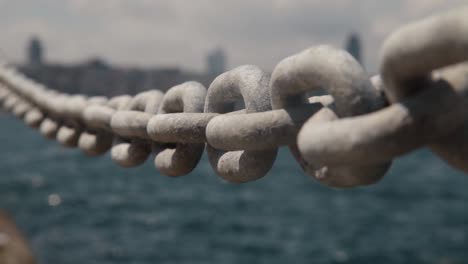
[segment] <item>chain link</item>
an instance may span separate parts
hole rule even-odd
[[[208,123],[206,131],[207,139],[207,152],[210,163],[216,173],[228,181],[238,183],[250,181],[263,177],[269,171],[273,164],[277,153],[277,148],[273,146],[273,148],[257,150],[248,150],[237,147],[232,149],[222,147],[217,149],[211,142],[222,137],[228,145],[239,138],[242,141],[249,140],[249,135],[233,120],[224,120],[221,125],[225,129],[218,129],[219,126],[211,126],[212,121]],[[268,77],[262,70],[255,66],[247,65],[236,68],[217,77],[209,87],[205,107],[205,113],[216,113],[225,114],[234,110],[235,103],[241,100],[245,106],[245,111],[232,114],[232,116],[236,116],[244,119],[252,119],[251,114],[271,110],[271,106],[269,98],[269,92]],[[224,130],[230,130],[231,133],[223,134]],[[222,115],[215,118],[218,119],[226,115]]]
[[[44,137],[56,140],[65,147],[76,148],[91,156],[101,155],[110,150],[113,161],[124,167],[138,166],[146,161],[153,152],[155,166],[164,175],[175,177],[189,174],[197,165],[206,147],[209,162],[216,173],[228,182],[241,183],[256,180],[266,175],[273,165],[279,147],[287,146],[306,174],[329,186],[343,188],[372,184],[381,179],[390,167],[393,159],[416,149],[426,146],[455,168],[468,173],[468,119],[466,98],[468,94],[468,8],[463,8],[404,26],[389,36],[382,47],[380,73],[370,78],[352,56],[345,51],[324,45],[312,47],[283,60],[275,67],[271,77],[256,66],[245,65],[219,75],[207,89],[197,82],[187,82],[171,88],[164,94],[156,90],[145,91],[135,96],[123,95],[111,98],[63,94],[45,87],[4,65],[0,66],[0,106],[33,128],[38,129]]]
[[[389,37],[383,47],[381,68],[383,89],[391,102],[390,106],[371,114],[329,122],[318,126],[314,124],[305,124],[298,138],[302,153],[308,159],[321,164],[334,165],[357,164],[369,164],[388,161],[394,158],[426,145],[456,168],[468,173],[467,150],[466,100],[468,85],[468,63],[462,63],[468,59],[468,8],[426,19],[406,26]]]

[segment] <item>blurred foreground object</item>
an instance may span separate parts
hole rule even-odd
[[[13,219],[4,211],[0,209],[0,264],[32,264],[36,263],[35,259],[31,250],[28,244],[20,232],[18,231]]]

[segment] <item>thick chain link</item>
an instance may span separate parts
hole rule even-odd
[[[312,47],[280,61],[270,77],[256,66],[246,65],[221,74],[211,84],[208,89],[196,82],[187,82],[171,88],[164,94],[156,90],[145,91],[133,97],[126,95],[110,98],[63,94],[45,87],[4,65],[0,67],[0,105],[48,138],[55,139],[65,147],[78,148],[90,156],[100,155],[110,150],[112,159],[124,168],[143,164],[153,152],[156,167],[163,175],[174,176],[187,175],[196,167],[206,146],[209,161],[215,172],[229,182],[242,183],[258,179],[266,175],[273,165],[279,147],[287,146],[304,171],[322,183],[333,187],[344,188],[372,184],[381,179],[390,167],[393,159],[425,145],[455,168],[468,173],[468,117],[467,113],[468,79],[468,7],[450,12],[407,25],[393,33],[385,42],[381,54],[380,74],[370,78],[352,56],[346,52],[329,46]]]
[[[306,159],[324,165],[369,164],[384,162],[426,145],[456,168],[468,173],[467,150],[468,132],[466,122],[466,100],[468,85],[468,63],[462,63],[468,59],[468,8],[426,19],[409,25],[397,31],[387,39],[383,47],[381,70],[383,88],[390,101],[390,106],[370,114],[325,123],[321,125],[306,123],[297,139],[302,153]]]

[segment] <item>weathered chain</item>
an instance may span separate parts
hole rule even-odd
[[[89,155],[100,155],[110,150],[113,161],[124,167],[131,167],[143,164],[153,152],[155,165],[165,176],[180,176],[188,174],[196,167],[206,146],[209,161],[215,172],[228,181],[239,183],[255,180],[266,175],[275,161],[278,147],[288,146],[306,174],[329,186],[345,188],[375,183],[388,171],[393,159],[423,146],[428,146],[431,150],[457,169],[468,172],[468,117],[466,113],[468,90],[468,8],[463,8],[407,25],[393,33],[385,42],[382,48],[380,74],[370,78],[352,56],[346,52],[329,46],[316,46],[280,61],[270,77],[256,66],[248,65],[239,67],[218,76],[207,89],[197,82],[187,82],[171,88],[164,94],[156,90],[146,91],[133,97],[126,95],[111,98],[61,94],[29,79],[7,66],[0,67],[0,105],[48,138],[55,139],[66,147],[77,147]],[[327,95],[309,97],[307,93],[321,91]],[[243,110],[234,110],[239,101],[245,106]]]

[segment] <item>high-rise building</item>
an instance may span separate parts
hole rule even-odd
[[[41,42],[39,38],[35,36],[30,39],[27,49],[28,55],[28,61],[29,65],[40,65],[42,64],[43,56],[43,47]]]
[[[346,41],[345,47],[348,52],[362,65],[363,61],[362,62],[361,45],[361,41],[359,35],[356,33],[351,33],[348,37]]]
[[[227,58],[225,53],[223,49],[219,48],[216,49],[208,53],[206,60],[207,74],[214,77],[226,71]]]

